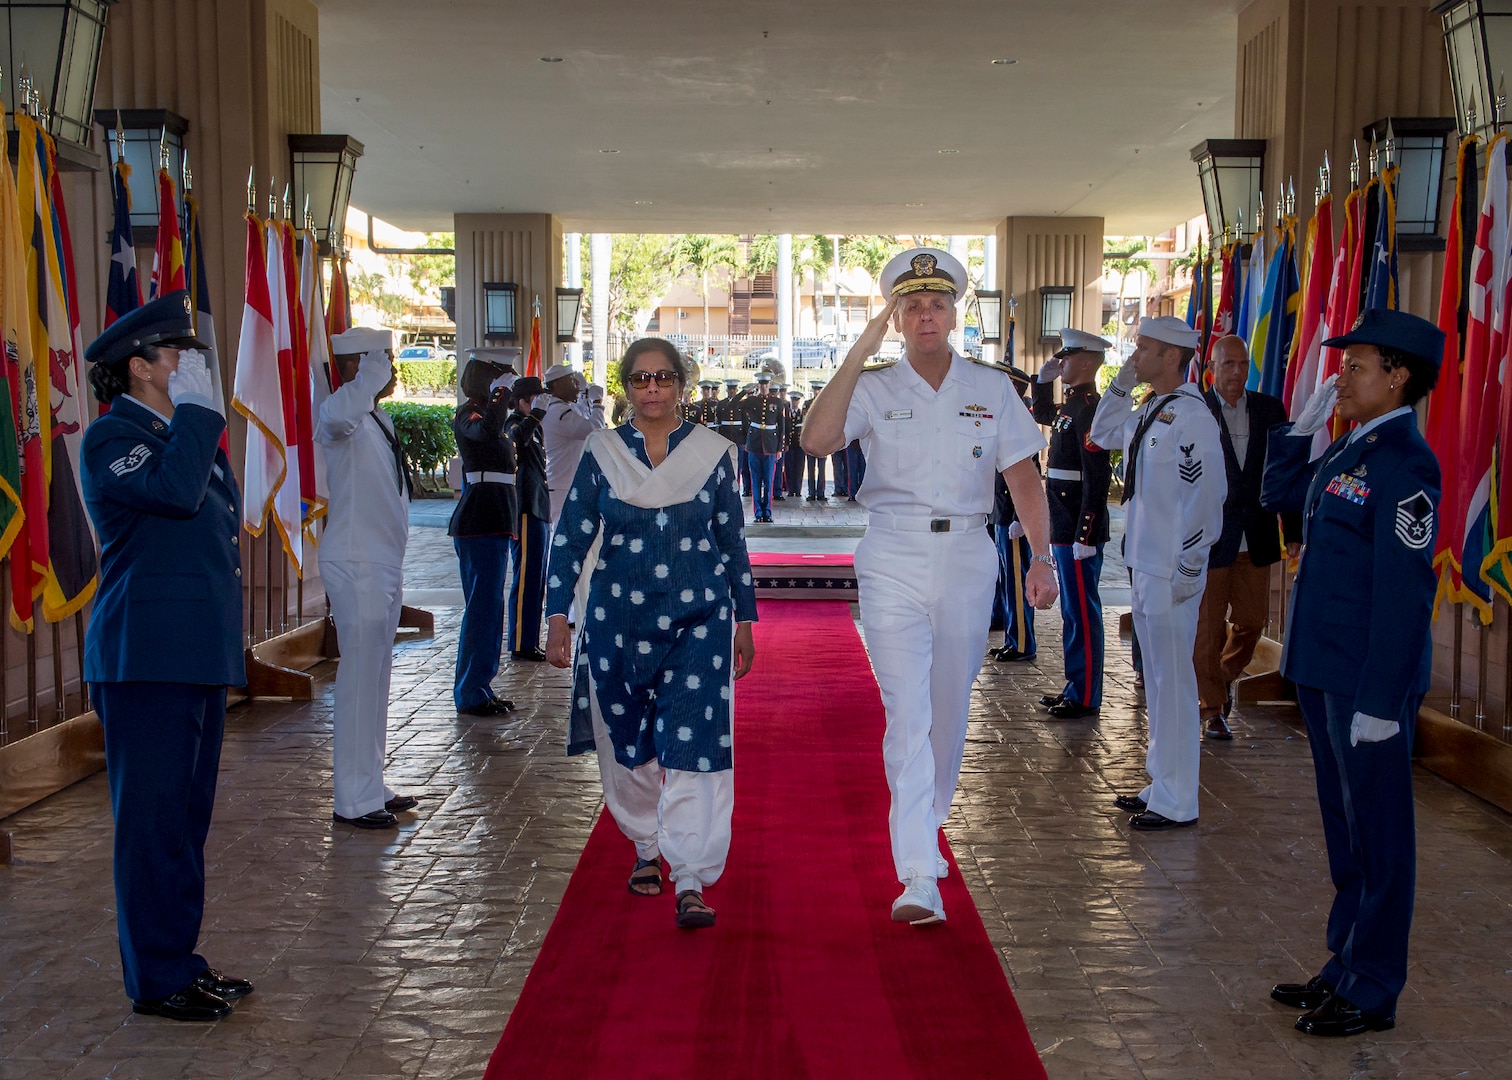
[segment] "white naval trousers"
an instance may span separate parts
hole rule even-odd
[[[882,758],[891,796],[889,826],[898,881],[937,877],[938,831],[949,816],[963,756],[971,689],[984,659],[998,570],[996,546],[984,527],[941,533],[902,531],[880,527],[874,518],[859,544],[854,559],[865,642],[887,715]]]
[[[359,817],[382,808],[393,793],[383,781],[393,648],[402,606],[403,568],[376,563],[321,560],[320,568],[337,633],[340,655],[334,689],[333,734],[334,813],[344,817]]]
[[[596,750],[606,806],[623,834],[633,842],[640,860],[663,856],[676,894],[689,889],[697,891],[715,883],[723,873],[730,845],[734,787],[733,769],[705,773],[665,769],[655,760],[630,770],[616,760],[611,740],[598,708],[596,694],[590,689],[589,697]]]
[[[1193,657],[1202,593],[1173,606],[1170,580],[1136,570],[1132,572],[1132,605],[1134,624],[1142,656],[1149,735],[1146,766],[1152,782],[1140,792],[1149,810],[1179,822],[1197,818],[1201,730],[1196,675]]]

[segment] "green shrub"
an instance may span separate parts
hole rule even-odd
[[[386,400],[381,404],[392,420],[412,474],[426,476],[434,480],[436,471],[443,468],[457,451],[452,426],[455,409],[445,405]]]
[[[407,393],[431,396],[455,395],[458,375],[455,360],[400,360],[394,365],[399,381],[405,388]]]

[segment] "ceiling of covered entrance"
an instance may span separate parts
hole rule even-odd
[[[1232,135],[1238,0],[971,0],[934,4],[878,0],[427,0],[319,0],[323,127],[363,141],[352,203],[404,228],[446,231],[455,212],[550,212],[570,230],[620,232],[980,233],[1005,216],[1102,216],[1111,235],[1160,232],[1202,211],[1190,148],[1205,138]]]

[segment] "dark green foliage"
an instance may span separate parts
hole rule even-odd
[[[399,381],[409,394],[429,396],[455,396],[458,374],[456,362],[452,360],[398,360],[394,365]]]
[[[455,409],[446,405],[424,404],[414,402],[385,400],[381,405],[392,420],[404,450],[410,470],[417,477],[427,477],[434,481],[437,470],[443,469],[457,450],[452,426]]]

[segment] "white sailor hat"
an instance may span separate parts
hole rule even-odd
[[[559,363],[548,368],[542,377],[543,384],[549,386],[554,382],[562,378],[571,376],[575,373],[572,368],[565,364]]]
[[[1188,326],[1183,319],[1173,316],[1145,317],[1138,325],[1137,336],[1184,348],[1196,349],[1200,346],[1201,336],[1198,331]]]
[[[368,352],[393,349],[393,334],[391,330],[358,326],[331,337],[332,352],[336,355],[360,355]]]
[[[1064,328],[1059,331],[1062,342],[1064,352],[1083,351],[1104,352],[1112,347],[1112,343],[1099,336],[1071,328]]]
[[[918,291],[941,291],[960,297],[967,287],[967,272],[960,262],[946,251],[934,248],[920,247],[902,252],[887,263],[879,279],[880,288],[884,296],[899,296]]]

